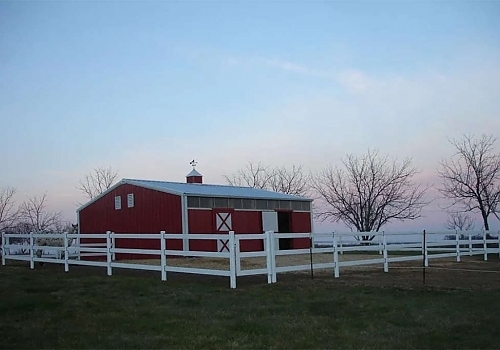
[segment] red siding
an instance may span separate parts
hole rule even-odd
[[[233,215],[233,229],[236,234],[256,234],[263,233],[262,228],[262,213],[259,211],[235,211]],[[263,250],[263,240],[245,240],[241,242],[240,249],[242,252],[251,251],[258,251]]]
[[[297,233],[311,233],[311,227],[310,212],[292,212],[291,216],[292,224],[291,222],[292,232]],[[309,238],[297,238],[292,240],[292,249],[310,248],[310,242]]]
[[[210,234],[213,232],[214,222],[214,215],[212,210],[188,209],[188,221],[189,233],[194,234]],[[190,240],[190,250],[199,251],[217,251],[217,240]]]
[[[103,233],[107,231],[112,231],[118,233],[158,233],[163,230],[169,233],[182,233],[181,197],[179,196],[135,186],[126,184],[119,186],[112,191],[80,211],[79,215],[80,233]],[[116,239],[116,248],[130,248],[159,249],[159,240]],[[182,240],[170,240],[166,243],[169,249],[182,249]],[[127,196],[130,192],[134,194],[134,208],[127,208]],[[117,254],[117,259],[144,258],[138,255]],[[115,196],[121,196],[121,210],[115,210]]]
[[[200,183],[201,185],[202,181],[202,176],[190,176],[186,177],[187,181],[185,182],[190,183]]]

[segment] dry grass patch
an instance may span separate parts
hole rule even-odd
[[[167,264],[171,266],[200,268],[224,270],[229,270],[229,259],[223,258],[215,258],[193,257],[185,258],[183,257],[167,258]],[[306,265],[310,264],[310,254],[301,254],[299,255],[276,256],[276,265],[281,266]],[[254,257],[250,258],[241,258],[241,265],[242,269],[257,269],[266,268],[267,264],[265,257]],[[367,260],[383,256],[377,255],[355,254],[343,254],[339,255],[339,261]],[[324,263],[333,262],[333,254],[329,253],[313,254],[313,263]],[[123,260],[119,262],[137,264],[160,265],[160,259],[146,259],[142,260]]]

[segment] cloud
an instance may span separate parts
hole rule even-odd
[[[295,63],[281,60],[274,58],[258,58],[253,61],[260,62],[271,67],[275,67],[283,70],[288,71],[304,74],[313,74],[318,73],[312,69],[302,65]]]
[[[369,78],[366,74],[358,70],[348,70],[339,74],[338,79],[339,83],[346,89],[350,92],[355,93],[362,93],[367,91],[374,86],[373,80]]]
[[[305,64],[295,62],[288,60],[275,57],[256,55],[239,56],[237,55],[226,55],[222,53],[215,53],[211,51],[212,55],[212,59],[215,59],[230,67],[235,67],[259,69],[274,69],[278,71],[282,71],[294,74],[302,75],[331,80],[335,80],[335,74],[331,71],[312,67]]]

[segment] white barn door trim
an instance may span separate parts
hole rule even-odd
[[[227,232],[232,231],[232,213],[224,212],[216,212],[216,230],[219,232]],[[229,238],[227,239],[217,239],[217,252],[229,252]]]
[[[220,232],[228,232],[232,230],[232,217],[231,213],[223,212],[219,212],[217,213],[216,214],[216,230]]]
[[[275,211],[262,211],[262,222],[263,230],[264,232],[269,231],[274,231],[276,234],[278,231],[278,213]],[[275,249],[279,251],[279,239],[275,238]],[[264,250],[267,250],[266,242],[264,239]]]

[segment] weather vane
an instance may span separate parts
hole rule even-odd
[[[193,168],[194,170],[197,164],[197,162],[193,159],[190,163],[190,164]]]

